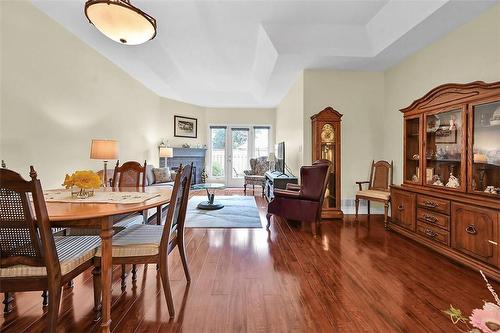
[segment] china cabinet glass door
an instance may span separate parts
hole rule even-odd
[[[405,120],[405,174],[404,176],[405,182],[414,183],[420,184],[420,179],[421,175],[420,170],[421,166],[420,151],[420,130],[421,126],[420,121],[420,116],[415,118],[409,118]]]
[[[500,197],[500,101],[496,101],[490,103],[473,106],[471,118],[472,122],[472,147],[473,157],[471,162],[472,166],[472,176],[470,182],[469,190],[473,192],[480,193],[496,197]]]
[[[423,179],[423,183],[429,186],[438,187],[444,187],[448,189],[464,191],[465,179],[465,132],[466,124],[465,113],[462,108],[458,108],[437,113],[432,113],[426,114],[424,118],[425,148],[424,164],[425,170],[422,170]]]

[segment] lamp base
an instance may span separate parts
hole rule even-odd
[[[108,183],[107,176],[107,162],[109,162],[105,160],[104,163],[103,178],[104,178],[103,181],[103,187],[107,187],[107,181]]]

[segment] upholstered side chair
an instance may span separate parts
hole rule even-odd
[[[43,192],[35,170],[31,166],[30,171],[31,181],[24,180],[18,173],[4,168],[0,169],[0,292],[6,293],[6,308],[9,309],[10,293],[25,291],[48,290],[48,299],[47,332],[56,332],[61,295],[61,287],[87,269],[92,266],[96,249],[100,243],[100,236],[55,236],[51,230]],[[44,305],[47,303],[45,292]]]
[[[247,186],[252,184],[253,194],[255,191],[255,185],[262,186],[262,196],[264,196],[264,192],[265,172],[269,170],[269,162],[267,156],[262,156],[264,157],[252,158],[250,160],[250,170],[245,170],[244,173],[245,174],[244,179],[244,194],[246,195]]]
[[[328,176],[331,163],[327,160],[317,160],[310,166],[302,166],[300,170],[301,185],[291,184],[287,184],[286,190],[278,189],[273,190],[274,198],[268,205],[267,217],[267,230],[270,226],[270,219],[272,215],[278,216],[286,219],[304,222],[310,222],[312,225],[312,230],[315,234],[317,223],[321,221],[321,212],[328,180]]]
[[[191,182],[192,165],[187,165],[177,173],[171,198],[167,213],[165,225],[161,225],[162,214],[161,207],[157,207],[157,215],[158,225],[137,224],[130,227],[113,236],[112,243],[112,258],[113,264],[123,265],[128,264],[143,264],[156,263],[159,268],[162,284],[169,311],[170,317],[174,317],[175,312],[169,280],[168,263],[168,256],[174,248],[178,247],[187,282],[191,281],[185,250],[184,231],[184,226]],[[95,289],[100,289],[100,265],[101,249],[99,248],[96,255],[94,272]],[[95,301],[100,304],[100,299]],[[96,307],[96,311],[101,310]]]
[[[393,162],[382,161],[372,161],[369,181],[360,181],[356,182],[360,190],[356,193],[355,206],[356,218],[358,217],[359,203],[360,198],[367,201],[368,216],[370,213],[370,201],[375,201],[384,203],[384,226],[387,230],[388,224],[388,209],[390,201],[390,187],[393,183]],[[368,184],[368,189],[363,190],[362,185],[364,184]]]

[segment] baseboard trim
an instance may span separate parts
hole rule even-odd
[[[341,202],[341,208],[344,214],[355,214],[355,199],[342,199]],[[384,214],[384,208],[382,203],[376,202],[371,202],[370,213],[373,214]],[[365,200],[360,200],[359,209],[359,214],[367,214],[367,201]]]

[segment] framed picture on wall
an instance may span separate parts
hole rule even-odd
[[[174,136],[177,137],[193,138],[197,138],[197,119],[188,117],[174,115]]]

